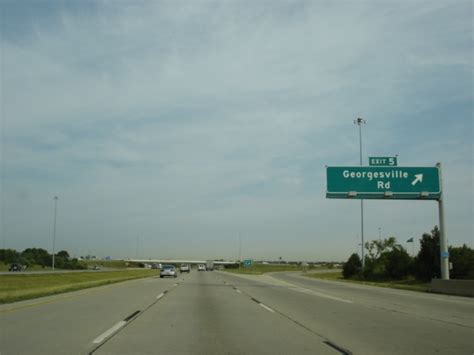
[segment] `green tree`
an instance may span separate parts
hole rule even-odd
[[[87,269],[88,267],[86,263],[82,261],[80,261],[76,258],[65,261],[62,265],[62,268],[66,269],[70,269],[74,270],[79,269]]]
[[[368,252],[368,257],[373,260],[375,260],[379,259],[382,254],[383,253],[389,250],[392,250],[396,245],[396,238],[394,237],[390,237],[386,239],[374,240],[365,243],[365,247]]]
[[[349,258],[345,264],[343,266],[343,277],[347,279],[351,277],[360,273],[362,266],[361,260],[358,254],[357,253],[353,253]]]
[[[70,258],[69,253],[67,251],[63,250],[59,251],[56,255],[56,256],[61,257],[67,260],[68,259]]]
[[[35,264],[43,266],[47,266],[51,265],[52,257],[48,252],[47,250],[40,248],[26,248],[21,254],[22,257],[26,259],[31,263],[29,264]]]
[[[0,261],[2,261],[6,264],[14,263],[19,261],[20,255],[16,250],[12,249],[0,249]]]
[[[424,233],[420,242],[420,250],[415,260],[415,275],[418,280],[429,281],[433,278],[439,278],[441,274],[440,265],[440,233],[439,229],[436,225],[430,234]]]
[[[474,250],[470,248],[465,244],[461,247],[449,247],[450,260],[454,266],[450,272],[450,277],[454,279],[469,279],[474,280]]]
[[[367,254],[365,260],[365,265],[363,273],[363,276],[368,279],[382,279],[387,277],[387,273],[385,260],[386,258],[386,254],[391,251],[396,247],[396,237],[389,237],[389,238],[378,240],[374,240],[365,243],[365,247],[367,251]]]
[[[383,263],[385,266],[385,276],[391,279],[399,279],[408,276],[410,268],[411,259],[407,251],[397,244],[392,250],[387,252],[383,254]]]

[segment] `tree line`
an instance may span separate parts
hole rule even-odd
[[[38,265],[44,268],[52,265],[52,255],[46,250],[39,248],[28,248],[20,252],[13,249],[0,249],[0,261],[5,264],[18,263],[26,267],[30,267],[36,265]],[[64,250],[62,250],[55,254],[55,268],[62,269],[86,269],[88,268],[87,264],[75,258],[71,258],[68,252]]]
[[[415,257],[411,257],[405,249],[397,242],[395,237],[367,242],[363,245],[367,251],[364,270],[362,270],[362,264],[361,259],[357,253],[351,255],[343,267],[343,274],[344,278],[354,278],[372,280],[385,280],[404,279],[412,276],[418,280],[427,282],[434,278],[440,278],[441,274],[440,261],[440,233],[439,229],[436,225],[430,233],[424,233],[420,241],[420,249],[418,253]],[[474,251],[465,244],[460,247],[449,246],[449,258],[452,268],[450,271],[450,278],[455,279],[474,279]]]

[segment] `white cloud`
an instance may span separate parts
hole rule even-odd
[[[8,241],[17,240],[16,247],[26,247],[33,241],[48,240],[50,217],[43,200],[59,193],[64,211],[63,229],[65,244],[77,250],[93,248],[105,254],[115,240],[114,253],[126,256],[130,251],[129,238],[139,232],[156,254],[180,252],[201,256],[207,250],[196,247],[194,254],[181,248],[169,249],[164,241],[175,240],[184,245],[199,237],[218,253],[231,255],[221,238],[231,241],[242,229],[253,243],[254,257],[281,254],[297,239],[310,246],[302,250],[290,249],[292,258],[345,258],[354,248],[334,251],[346,237],[352,241],[357,224],[357,207],[349,202],[325,200],[324,164],[353,164],[357,162],[358,136],[350,121],[359,115],[368,118],[366,152],[401,150],[404,162],[415,152],[416,163],[431,162],[441,156],[449,164],[457,154],[467,158],[455,165],[455,170],[472,169],[472,139],[446,131],[439,118],[426,128],[427,113],[466,98],[472,67],[469,37],[470,17],[464,13],[468,4],[392,3],[379,6],[377,2],[345,3],[302,2],[297,4],[232,2],[126,3],[103,2],[94,15],[63,12],[55,28],[36,27],[30,41],[2,40],[3,159],[6,172],[4,205],[16,207],[3,211]],[[371,210],[370,223],[389,225],[396,236],[428,230],[438,221],[417,204],[394,204],[392,208]],[[472,209],[472,199],[459,193],[461,185],[472,183],[472,174],[459,180],[448,173],[448,189],[463,209]],[[468,218],[448,211],[458,245],[474,229]],[[423,138],[412,149],[401,128],[414,117],[413,128]],[[450,142],[461,140],[460,145],[443,149],[428,140],[443,133]],[[472,124],[462,112],[455,125],[472,130]],[[25,216],[32,220],[32,224],[19,226]],[[30,239],[33,225],[40,237]],[[267,244],[276,239],[274,248]]]

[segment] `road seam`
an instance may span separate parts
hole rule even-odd
[[[259,303],[260,306],[269,311],[273,313],[275,313],[275,311],[271,308],[262,303]]]
[[[105,340],[110,337],[117,332],[136,316],[142,311],[138,310],[128,316],[123,320],[119,322],[100,335],[95,339],[93,341],[94,344],[99,344],[103,342]]]
[[[93,341],[94,344],[98,344],[103,342],[104,340],[112,335],[123,327],[127,322],[125,321],[120,321],[112,327],[100,335],[95,339]]]

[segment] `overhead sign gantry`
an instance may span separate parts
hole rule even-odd
[[[438,200],[441,195],[439,167],[392,167],[358,166],[356,167],[327,167],[327,198],[383,199],[389,198],[393,199],[425,199]]]
[[[373,199],[396,200],[438,200],[439,211],[441,274],[442,279],[449,280],[449,255],[444,225],[444,208],[442,186],[441,164],[439,163],[434,167],[404,167],[396,166],[397,161],[388,159],[391,157],[372,157],[369,161],[372,166],[348,166],[326,167],[327,184],[326,197],[337,199]]]

